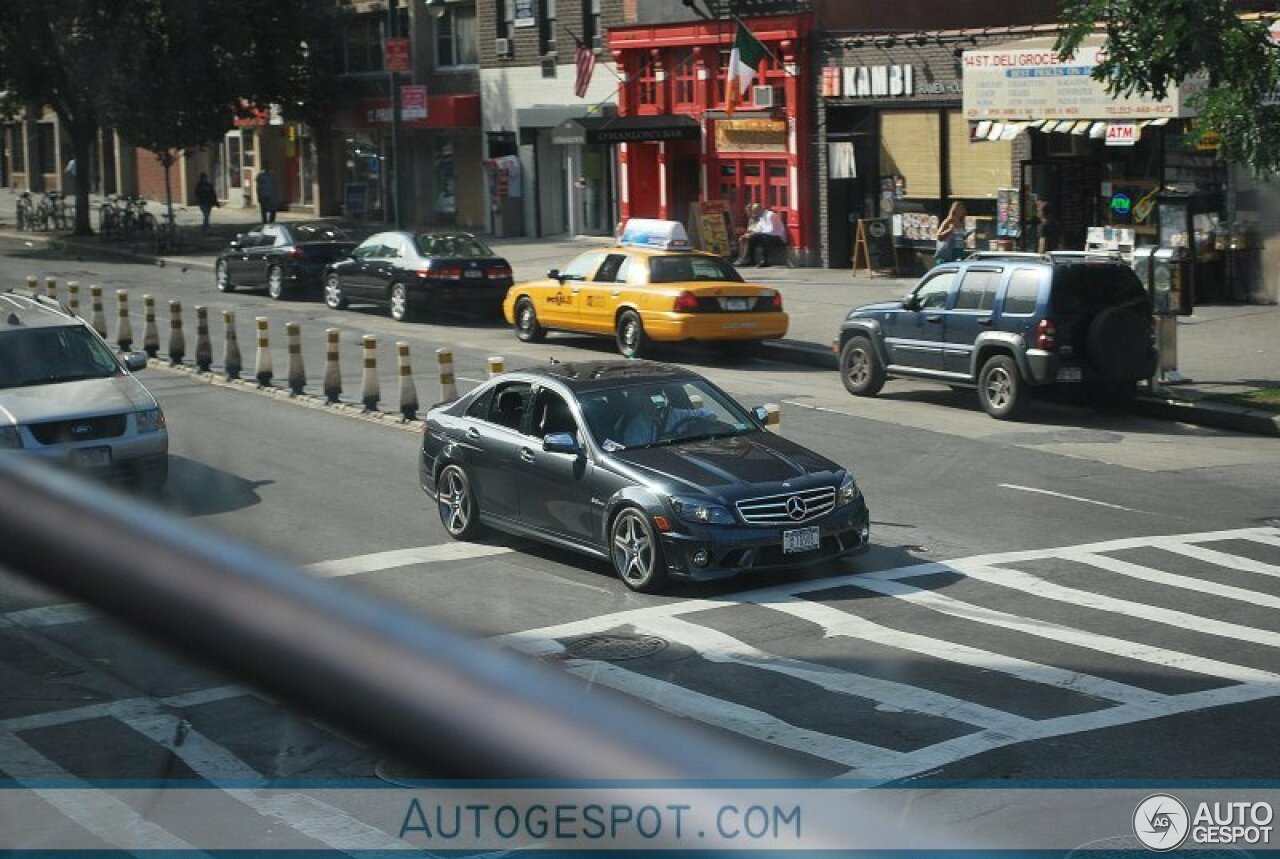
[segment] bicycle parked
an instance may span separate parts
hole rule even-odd
[[[165,211],[155,226],[154,237],[155,252],[159,254],[163,252],[174,250],[181,247],[183,243],[182,231],[173,213]]]
[[[36,222],[42,230],[54,229],[61,230],[69,229],[69,217],[64,193],[57,190],[48,190],[44,192],[35,213]]]
[[[98,225],[99,235],[102,240],[113,238],[122,231],[122,207],[116,194],[109,194],[99,207],[98,214]]]
[[[20,193],[16,202],[16,223],[17,229],[21,231],[34,229],[34,206],[30,191],[23,191]]]

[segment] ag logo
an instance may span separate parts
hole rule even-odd
[[[1133,820],[1134,833],[1142,844],[1151,850],[1166,851],[1179,847],[1187,837],[1189,817],[1186,808],[1178,799],[1166,794],[1158,794],[1147,797],[1139,804],[1134,813]]]

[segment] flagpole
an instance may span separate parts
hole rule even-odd
[[[782,59],[761,40],[755,36],[755,34],[743,19],[735,13],[730,12],[729,19],[735,23],[744,27],[761,47],[764,51],[783,71],[785,75],[792,77],[798,77],[798,74],[788,70],[787,65]]]

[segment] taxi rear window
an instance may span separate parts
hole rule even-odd
[[[685,255],[651,256],[650,263],[650,283],[674,283],[704,281],[721,281],[742,282],[742,278],[734,267],[717,257]]]

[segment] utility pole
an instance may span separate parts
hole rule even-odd
[[[399,0],[387,0],[386,38],[384,42],[384,61],[388,69],[391,111],[391,148],[388,172],[388,182],[392,214],[391,221],[397,229],[403,229],[403,224],[400,174],[401,156],[400,149],[401,127],[401,114],[399,87],[399,73],[385,48],[390,40],[398,37],[398,12]]]

